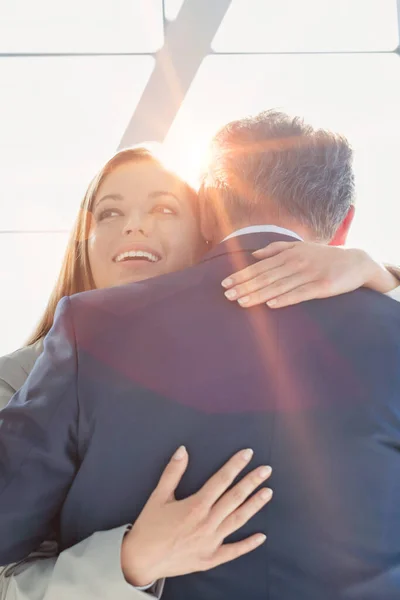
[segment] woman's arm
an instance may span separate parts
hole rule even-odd
[[[113,600],[149,600],[153,598],[161,598],[164,580],[160,580],[152,588],[145,592],[134,587],[127,582],[122,572],[121,559],[122,542],[127,530],[126,525],[113,530],[95,533],[85,540],[63,552],[57,557],[28,559],[19,565],[6,568],[0,573],[0,600],[70,600],[74,598],[81,600],[99,600],[99,598]]]
[[[176,576],[210,569],[235,559],[256,549],[265,541],[265,534],[256,534],[238,542],[225,544],[224,540],[246,523],[270,501],[273,492],[266,487],[254,493],[271,475],[271,467],[264,466],[254,469],[232,488],[232,484],[251,460],[253,453],[248,449],[237,453],[218,471],[213,475],[197,493],[183,500],[175,500],[174,493],[188,465],[188,454],[183,446],[175,454],[166,467],[156,488],[132,527],[120,527],[110,531],[97,533],[61,554],[58,558],[45,558],[6,568],[0,576],[0,600],[68,600],[72,597],[82,600],[96,600],[100,598],[135,600],[161,597],[165,576]],[[159,580],[146,592],[141,591],[134,585],[145,587],[153,580]]]
[[[76,434],[75,429],[77,421],[75,392],[76,364],[74,336],[67,300],[59,305],[53,329],[46,339],[44,351],[26,384],[0,414],[0,563],[20,559],[36,548],[46,531],[75,472]],[[253,470],[231,489],[233,483],[252,458],[252,450],[241,451],[231,459],[195,494],[183,500],[175,500],[174,492],[187,467],[189,457],[182,447],[169,462],[157,486],[140,515],[129,531],[115,530],[120,548],[112,561],[103,559],[101,567],[113,588],[110,598],[122,596],[118,587],[123,585],[129,598],[138,591],[133,586],[144,587],[165,576],[175,576],[213,568],[254,550],[266,540],[261,532],[239,542],[225,544],[224,540],[246,523],[270,501],[273,492],[267,489],[256,490],[270,476],[271,468],[264,466]],[[83,586],[82,598],[89,598],[94,589],[96,597],[104,597],[104,588],[96,582],[96,571],[90,571],[89,553],[85,553],[85,563],[81,562],[82,551],[76,548],[92,548],[94,555],[101,559],[103,552],[95,535],[79,545],[63,553],[54,564],[36,562],[35,571],[47,573],[48,581],[43,600],[49,600],[52,595],[59,600],[64,590],[69,590],[69,597],[76,594],[76,587]],[[8,594],[15,592],[17,582],[24,588],[24,573],[14,572],[13,585],[7,585]],[[112,578],[107,568],[111,565],[118,578]],[[84,570],[78,586],[76,571]]]
[[[69,600],[74,597],[83,600],[96,600],[100,597],[105,598],[127,600],[143,600],[161,597],[164,580],[160,580],[146,592],[141,591],[130,585],[125,579],[121,565],[122,542],[127,530],[126,525],[113,530],[95,533],[87,539],[63,552],[57,557],[57,548],[55,542],[51,544],[47,543],[21,563],[0,568],[0,600]],[[25,369],[32,365],[20,364],[21,354],[15,354],[0,360],[0,409],[4,408],[29,375]]]
[[[253,254],[259,261],[225,279],[222,284],[226,289],[225,296],[232,301],[237,301],[243,308],[265,303],[272,308],[284,307],[313,299],[330,297],[352,291],[361,287],[366,287],[379,292],[387,294],[400,302],[400,271],[394,267],[385,266],[377,262],[364,251],[356,249],[349,249],[306,242],[276,242]]]

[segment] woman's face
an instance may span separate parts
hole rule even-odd
[[[199,226],[187,191],[181,181],[152,161],[129,162],[117,167],[105,179],[99,188],[93,206],[93,223],[88,244],[89,261],[96,288],[105,288],[141,280],[182,269],[196,263],[204,248]]]

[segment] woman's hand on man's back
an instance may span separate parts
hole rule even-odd
[[[253,454],[249,449],[237,453],[216,473],[206,483],[197,493],[183,500],[175,500],[175,491],[188,465],[188,452],[181,446],[168,464],[157,486],[140,515],[123,541],[121,556],[122,570],[127,581],[136,587],[143,587],[161,578],[182,575],[210,569],[235,559],[253,550],[262,544],[266,538],[261,532],[239,542],[224,544],[226,538],[245,524],[270,501],[273,493],[270,489],[264,488],[252,494],[271,474],[271,468],[267,466],[259,467],[248,474],[231,489],[227,491],[236,478],[250,461]]]

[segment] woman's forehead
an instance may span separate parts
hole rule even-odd
[[[140,193],[147,194],[153,191],[169,191],[175,193],[182,193],[184,185],[178,178],[159,165],[150,161],[139,161],[120,165],[107,175],[98,190],[97,196],[110,193],[120,193],[121,195],[138,194]]]

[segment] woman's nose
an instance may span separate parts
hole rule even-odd
[[[149,234],[149,220],[145,216],[139,215],[131,215],[125,224],[123,231],[123,235],[134,235],[137,233],[146,236]]]

